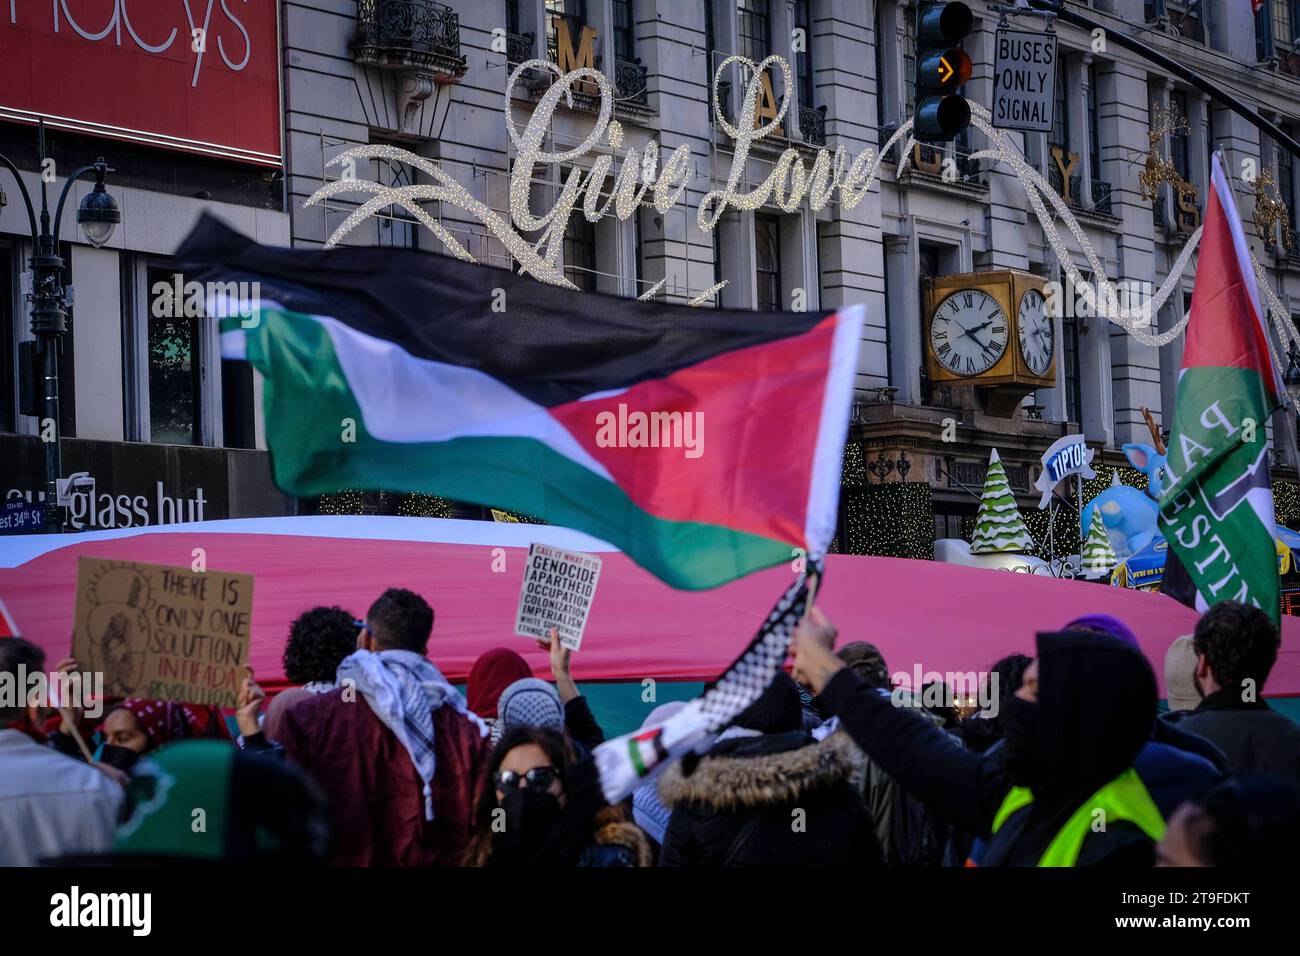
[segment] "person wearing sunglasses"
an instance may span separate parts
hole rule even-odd
[[[516,726],[506,730],[488,762],[487,781],[475,813],[474,836],[465,860],[468,865],[491,867],[526,866],[584,866],[615,867],[648,866],[652,861],[650,842],[623,805],[609,806],[604,801],[593,759],[576,760],[571,744],[561,732],[546,727]]]

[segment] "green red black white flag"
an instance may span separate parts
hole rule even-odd
[[[842,456],[863,325],[864,306],[828,312],[759,312],[686,308],[566,290],[506,271],[413,250],[383,248],[289,249],[260,246],[209,217],[199,223],[177,254],[187,279],[259,289],[252,316],[222,319],[222,355],[250,361],[265,377],[264,415],[276,483],[287,493],[307,498],[348,489],[418,492],[524,513],[607,540],[657,577],[678,588],[710,588],[764,567],[824,553],[835,532]]]
[[[1212,163],[1212,175],[1167,458],[1168,482],[1160,503],[1159,526],[1196,587],[1198,610],[1227,599],[1250,603],[1270,613],[1276,622],[1280,614],[1273,500],[1268,460],[1267,419],[1280,405],[1282,386],[1269,341],[1251,256],[1227,178],[1216,154]]]

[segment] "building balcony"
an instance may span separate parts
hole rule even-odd
[[[615,68],[615,86],[619,100],[623,103],[648,108],[648,68],[637,61],[617,60]]]
[[[826,107],[799,107],[799,128],[804,140],[815,146],[824,146],[826,142],[825,124]]]
[[[448,6],[428,0],[357,0],[357,27],[350,47],[356,63],[388,70],[417,72],[431,75],[440,82],[454,81],[464,75],[468,65],[460,50],[459,15]]]
[[[518,34],[506,33],[506,46],[507,62],[513,66],[534,58],[535,34],[530,32]]]

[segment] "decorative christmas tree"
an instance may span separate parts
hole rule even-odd
[[[1034,547],[1034,543],[1023,520],[1010,488],[1005,471],[995,448],[991,454],[971,544],[971,554],[1031,551]]]
[[[1117,563],[1117,558],[1104,525],[1100,509],[1094,509],[1087,539],[1081,553],[1081,569],[1088,580],[1095,580],[1109,573]]]

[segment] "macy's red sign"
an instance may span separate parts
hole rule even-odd
[[[50,126],[268,165],[281,165],[277,0],[0,0],[0,119],[33,122],[42,115]]]

